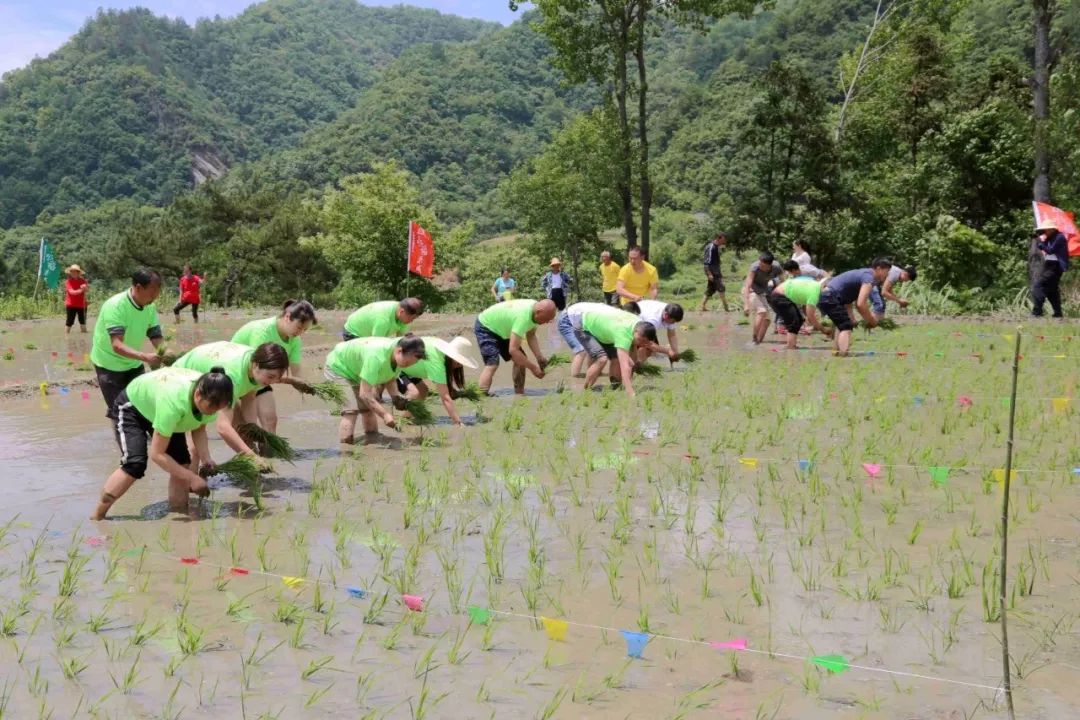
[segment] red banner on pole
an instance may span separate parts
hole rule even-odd
[[[408,270],[413,273],[429,279],[433,276],[434,254],[434,244],[430,234],[416,222],[410,222],[409,229]]]
[[[1033,206],[1036,228],[1045,223],[1052,225],[1065,235],[1068,241],[1069,257],[1080,256],[1080,234],[1075,223],[1074,214],[1048,204],[1035,201]]]

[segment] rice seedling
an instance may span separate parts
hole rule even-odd
[[[456,391],[456,398],[467,400],[473,402],[479,402],[484,396],[477,382],[469,382],[461,389]]]
[[[663,371],[660,366],[651,364],[647,362],[641,362],[634,365],[633,372],[644,377],[656,377],[661,375]]]
[[[562,353],[553,353],[547,357],[547,363],[545,366],[545,371],[558,367],[562,365],[566,365],[571,362],[569,357]]]
[[[699,360],[698,355],[694,349],[685,349],[679,352],[679,361],[688,364],[694,364]]]
[[[159,363],[161,367],[171,367],[184,353],[169,352],[165,345],[161,345],[155,350]]]
[[[324,382],[307,385],[304,389],[310,394],[318,398],[330,406],[335,411],[339,413],[345,402],[345,397],[344,390],[338,383],[331,381]]]
[[[258,448],[258,452],[264,457],[271,459],[281,459],[291,463],[295,461],[297,453],[286,438],[264,429],[253,423],[243,423],[236,426],[236,431],[248,446]]]
[[[404,418],[409,424],[422,427],[428,426],[434,424],[435,420],[434,416],[425,400],[406,400],[404,411],[409,414]]]

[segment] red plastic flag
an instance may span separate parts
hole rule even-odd
[[[434,244],[430,233],[415,222],[410,222],[409,229],[408,260],[408,271],[426,278],[431,278],[433,274],[434,254]]]
[[[1076,227],[1074,214],[1048,204],[1035,201],[1033,205],[1033,209],[1036,227],[1046,222],[1055,226],[1059,231],[1065,235],[1068,241],[1069,257],[1080,256],[1080,231]]]

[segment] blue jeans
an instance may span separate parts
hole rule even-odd
[[[559,316],[557,322],[557,329],[570,348],[573,354],[585,351],[585,349],[577,339],[572,325],[567,314],[563,311]]]
[[[886,303],[881,293],[881,289],[875,284],[872,288],[869,300],[872,310],[875,315],[884,315],[886,311]]]

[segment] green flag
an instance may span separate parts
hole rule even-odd
[[[52,249],[48,242],[42,236],[39,252],[39,271],[38,278],[44,280],[49,290],[54,290],[59,286],[60,274],[60,269]]]
[[[841,673],[849,669],[850,665],[847,659],[839,655],[824,655],[810,658],[811,661],[832,673]]]
[[[469,606],[467,609],[470,620],[473,624],[480,625],[488,625],[491,620],[491,615],[488,609],[475,606]]]

